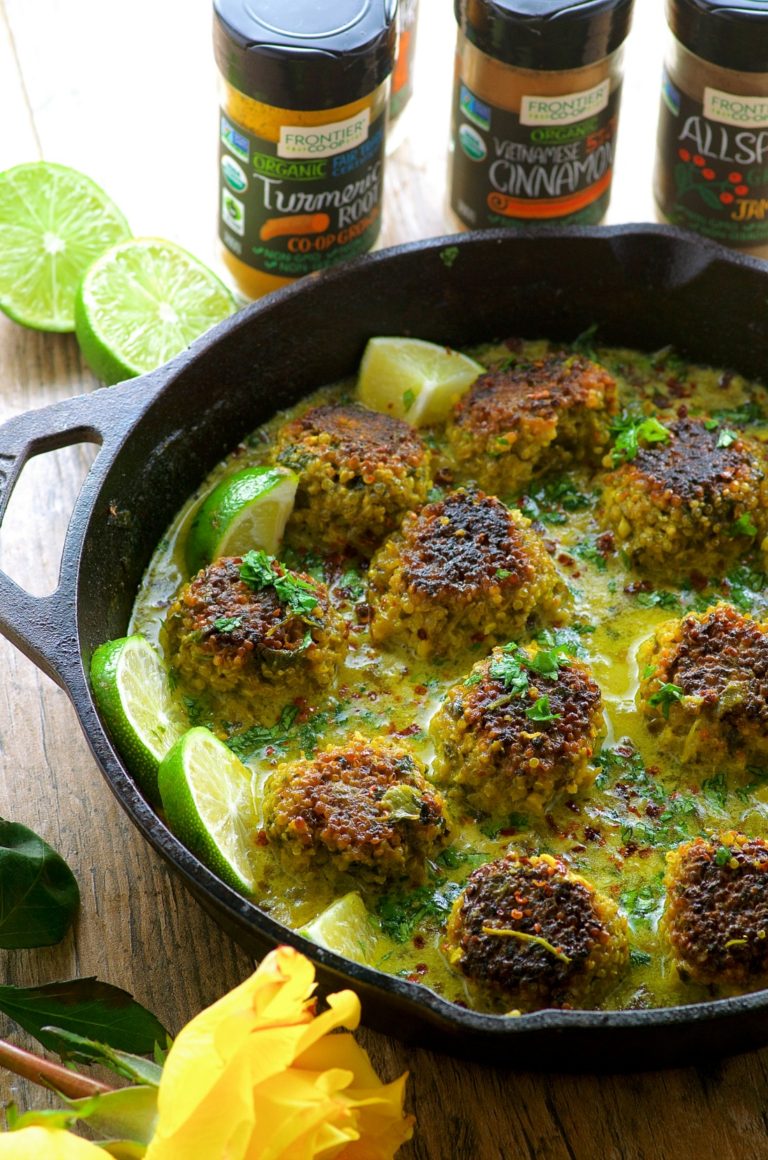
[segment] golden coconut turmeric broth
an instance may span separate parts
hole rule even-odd
[[[344,889],[316,874],[294,881],[281,868],[262,834],[254,834],[252,856],[257,889],[253,900],[278,921],[299,930],[347,892],[360,891],[368,913],[363,927],[340,923],[338,949],[377,968],[421,983],[451,1000],[468,1003],[462,977],[450,968],[440,948],[445,920],[464,880],[475,867],[514,849],[526,854],[553,853],[618,903],[628,920],[632,948],[630,969],[603,1006],[633,1008],[689,1003],[726,993],[681,980],[656,930],[664,903],[663,877],[667,850],[696,835],[734,828],[754,837],[768,835],[768,769],[682,766],[658,748],[635,709],[638,647],[662,621],[725,599],[761,620],[768,611],[768,578],[757,555],[720,578],[696,577],[688,587],[656,586],[628,570],[614,537],[595,521],[601,474],[578,470],[533,482],[522,496],[500,498],[519,507],[542,535],[574,600],[569,632],[578,656],[590,663],[604,699],[605,737],[593,760],[595,785],[579,796],[555,802],[543,818],[518,813],[455,824],[453,840],[430,867],[427,883],[415,889],[367,891],[351,879]],[[305,554],[284,553],[285,562],[327,581],[335,604],[351,624],[349,655],[334,687],[320,696],[265,705],[261,721],[243,720],[242,706],[232,703],[226,720],[214,719],[202,699],[182,698],[190,723],[211,726],[253,771],[255,798],[277,764],[338,742],[352,731],[398,740],[429,764],[433,752],[426,727],[445,690],[490,650],[480,643],[462,654],[421,662],[402,651],[374,649],[368,636],[364,562],[352,557],[322,559],[307,542]],[[623,410],[661,417],[706,413],[727,429],[768,441],[768,395],[763,388],[728,372],[687,366],[669,349],[650,355],[620,349],[590,349],[588,336],[577,346],[616,375]],[[184,581],[184,541],[191,514],[201,498],[227,472],[265,461],[274,431],[287,419],[284,412],[243,442],[186,504],[155,553],[137,600],[131,627],[159,645],[164,612]],[[493,345],[467,352],[490,368],[510,357],[510,345]],[[346,382],[313,395],[308,404],[353,398],[354,383]],[[439,459],[444,440],[440,427],[421,432]],[[542,341],[514,348],[527,357],[539,357],[550,348]],[[324,937],[333,946],[334,923],[328,923]]]

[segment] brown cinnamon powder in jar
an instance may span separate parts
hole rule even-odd
[[[455,0],[455,13],[459,25],[453,107],[450,178],[450,203],[461,224],[469,227],[512,226],[531,221],[563,221],[593,224],[603,219],[609,201],[622,74],[622,48],[631,20],[632,0]]]

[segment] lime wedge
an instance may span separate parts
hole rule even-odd
[[[353,891],[334,902],[298,932],[306,938],[322,946],[357,962],[371,965],[376,959],[379,939],[375,922],[366,907],[360,894]]]
[[[187,732],[173,747],[160,765],[158,781],[162,802],[170,827],[195,855],[224,881],[240,892],[253,892],[254,884],[250,861],[250,852],[259,829],[254,804],[250,772],[227,746],[205,727],[195,727]]]
[[[186,555],[189,572],[194,573],[218,557],[244,555],[249,549],[262,549],[274,557],[277,553],[287,521],[292,511],[299,477],[287,468],[257,466],[244,469],[221,481],[202,502],[190,525],[186,545]]]
[[[92,657],[90,675],[94,698],[121,755],[143,791],[153,804],[159,804],[157,777],[159,764],[173,744],[181,737],[187,726],[172,696],[167,673],[159,656],[145,638],[138,634],[108,642],[98,647]]]
[[[370,408],[405,420],[415,426],[425,426],[445,420],[455,402],[486,368],[457,351],[419,339],[396,337],[375,337],[368,341],[360,366],[358,380],[358,396],[361,402]]]
[[[99,186],[84,175],[67,167],[46,162],[34,162],[14,167],[0,174],[0,309],[16,322],[32,328],[51,331],[71,331],[75,329],[74,312],[75,293],[85,271],[98,256],[116,242],[131,235],[124,216]]]
[[[147,372],[161,365],[184,349],[211,326],[231,314],[237,308],[233,296],[213,272],[186,251],[168,241],[152,238],[139,238],[120,243],[109,249],[89,267],[80,285],[75,302],[75,329],[83,355],[95,374],[109,384]]]

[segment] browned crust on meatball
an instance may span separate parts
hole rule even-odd
[[[709,764],[725,755],[745,763],[768,759],[768,629],[727,604],[721,603],[703,613],[689,613],[681,619],[663,623],[639,651],[638,660],[644,675],[638,693],[638,701],[651,728],[662,735],[665,743],[688,759],[703,759]],[[673,697],[663,697],[664,685],[680,691]]]
[[[406,517],[400,533],[393,536],[373,559],[369,573],[369,599],[374,611],[371,629],[373,640],[379,643],[394,637],[402,639],[423,656],[441,652],[451,656],[474,640],[489,637],[493,640],[506,639],[524,631],[529,620],[537,616],[541,623],[560,623],[567,594],[540,539],[530,529],[530,521],[493,498],[479,491],[460,489]]]
[[[457,404],[447,434],[462,473],[490,491],[509,493],[518,490],[535,475],[574,463],[599,463],[610,436],[609,423],[618,406],[616,381],[605,369],[579,354],[556,353],[530,362],[523,362],[509,369],[491,371],[479,377],[461,401]]]
[[[525,1011],[549,1007],[586,1006],[601,999],[627,968],[628,948],[626,924],[614,903],[597,892],[586,880],[568,871],[563,862],[548,855],[524,857],[514,853],[474,870],[454,906],[448,923],[445,947],[449,959],[482,998],[504,1002]]]
[[[521,808],[541,813],[559,791],[574,793],[594,780],[595,772],[587,766],[602,726],[602,697],[588,667],[576,659],[562,657],[557,674],[545,675],[530,670],[528,688],[522,695],[511,695],[504,680],[491,675],[505,651],[497,648],[491,656],[474,666],[468,678],[450,688],[429,729],[437,746],[433,774],[438,783],[454,788],[475,811],[490,813],[508,812]],[[540,697],[547,697],[552,720],[536,721],[528,712]],[[521,657],[534,657],[539,650],[535,645],[516,651]]]
[[[423,764],[404,748],[354,734],[344,746],[330,748],[314,757],[280,765],[268,783],[265,800],[266,831],[269,839],[279,845],[283,863],[290,870],[304,871],[312,865],[351,875],[375,884],[407,879],[416,884],[424,880],[426,859],[434,855],[450,837],[441,794],[427,781]]]
[[[700,573],[718,575],[745,553],[755,541],[761,542],[768,529],[768,500],[764,454],[758,446],[741,437],[726,446],[718,446],[723,430],[700,418],[685,418],[666,425],[671,439],[640,448],[635,458],[606,475],[601,507],[603,518],[614,530],[635,568],[663,576],[682,577],[694,570]]]
[[[711,840],[698,837],[668,853],[666,878],[667,900],[661,927],[672,948],[678,971],[685,977],[702,984],[720,984],[741,990],[758,988],[768,982],[768,842],[731,831]]]
[[[425,500],[431,482],[430,455],[414,428],[404,421],[352,403],[320,406],[288,422],[278,433],[274,453],[275,461],[296,471],[299,476],[295,505],[286,530],[287,541],[300,546],[308,541],[329,551],[351,546],[369,555],[387,535],[398,527],[404,513],[420,506]]]
[[[347,625],[331,607],[326,585],[301,572],[292,574],[311,587],[317,598],[315,606],[306,616],[295,613],[269,585],[257,591],[240,576],[242,557],[223,557],[200,571],[181,591],[170,609],[164,631],[171,663],[187,686],[197,692],[243,696],[250,704],[265,691],[300,689],[304,683],[328,684],[346,651]],[[288,569],[275,559],[270,563],[275,576],[289,575]]]

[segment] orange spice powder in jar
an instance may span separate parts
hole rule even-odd
[[[667,18],[672,33],[663,76],[654,191],[660,218],[759,257],[768,259],[768,0],[667,0]]]
[[[224,262],[242,293],[253,299],[334,263],[364,253],[374,245],[380,231],[385,140],[390,78],[395,55],[397,0],[338,0],[325,4],[310,0],[214,0],[214,48],[221,79],[219,234]]]
[[[633,0],[455,0],[455,15],[459,24],[453,106],[450,173],[450,205],[461,226],[473,228],[515,226],[533,222],[599,223],[609,202],[622,76],[622,46],[629,29]]]

